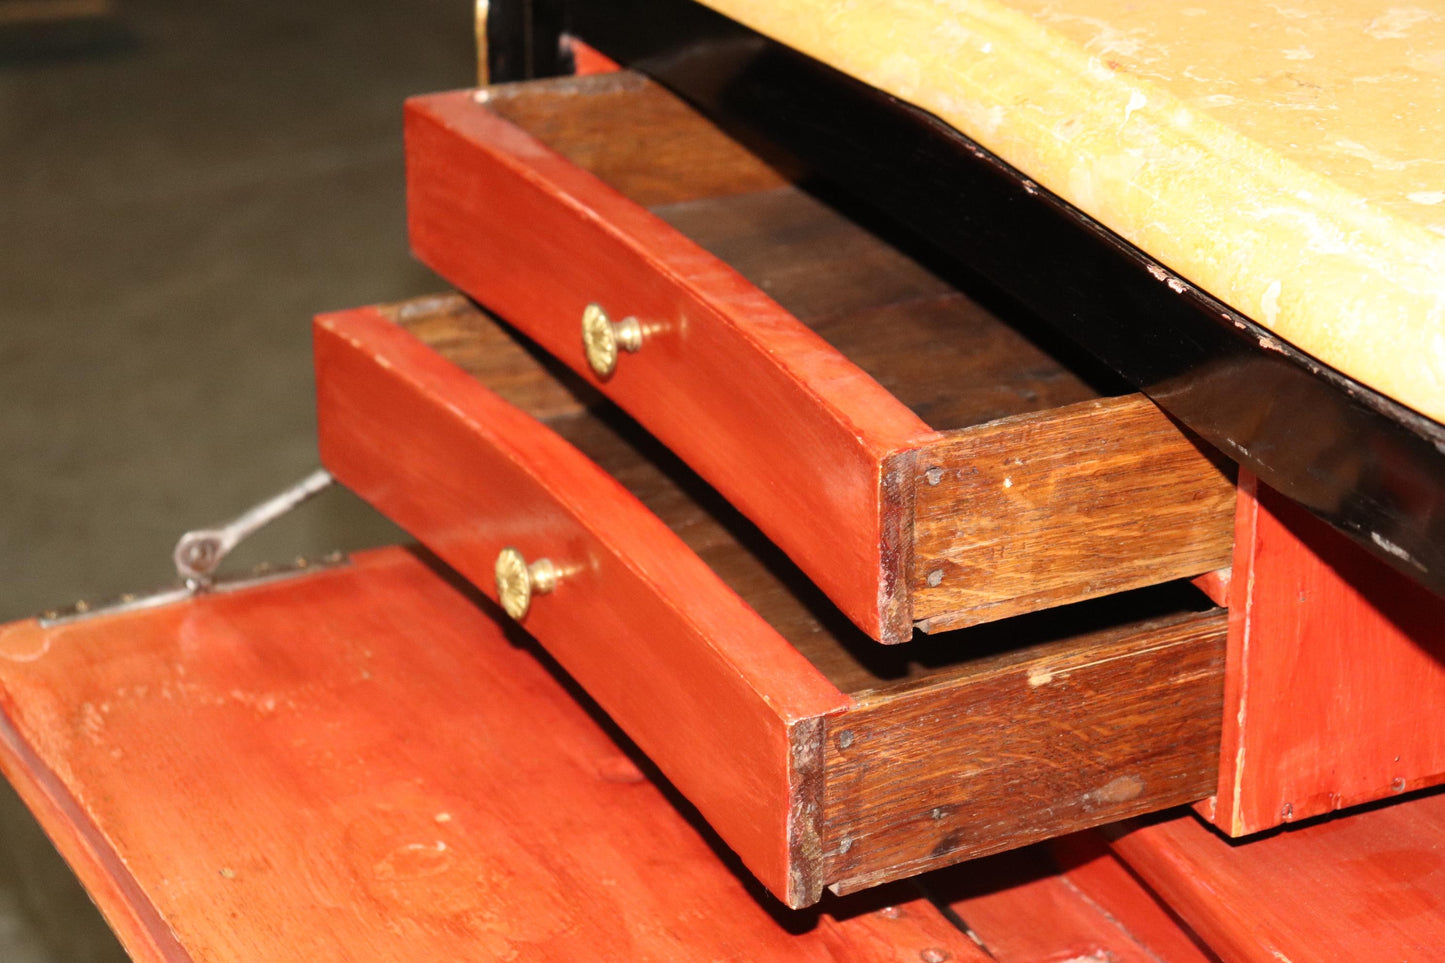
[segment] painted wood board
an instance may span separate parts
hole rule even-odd
[[[1218,963],[1218,959],[1196,945],[1183,925],[1152,904],[1153,896],[1106,851],[1085,864],[1091,868],[1107,860],[1124,879],[1113,879],[1118,891],[1139,900],[1129,906],[1114,898],[1106,905],[1097,901],[1098,886],[1081,887],[1076,864],[1056,862],[1046,847],[1033,847],[929,876],[923,881],[931,898],[947,907],[999,963]]]
[[[907,641],[915,623],[932,632],[1206,572],[1226,563],[1232,531],[1232,482],[1192,441],[1142,397],[1056,413],[1042,411],[1124,386],[1093,368],[1071,370],[1078,351],[1028,317],[999,318],[909,256],[904,241],[885,237],[798,188],[776,188],[776,174],[681,102],[635,74],[619,73],[416,98],[409,106],[409,211],[417,254],[633,414],[775,540],[860,628],[882,642]],[[642,348],[599,382],[584,361],[578,319],[589,297],[616,314],[635,314],[647,331]],[[1038,417],[988,430],[983,424],[1032,412]],[[929,431],[973,426],[980,432],[954,436]],[[640,205],[664,199],[653,214]]]
[[[832,901],[826,910],[792,915],[735,872],[711,834],[677,810],[633,749],[610,733],[518,635],[509,635],[453,576],[404,548],[361,553],[345,568],[142,612],[45,629],[32,621],[0,627],[0,767],[19,789],[139,963],[253,963],[257,960],[639,960],[914,961],[930,950],[967,963],[984,959],[971,942],[907,889],[867,903]]]
[[[1096,909],[1121,926],[1159,958],[1170,963],[1218,963],[1219,957],[1151,890],[1111,851],[1102,832],[1085,832],[1055,840],[1048,844],[1048,849],[1061,868],[1062,876],[1069,886]]]
[[[408,218],[413,252],[443,277],[528,333],[551,354],[588,373],[581,335],[582,311],[594,302],[618,319],[635,315],[647,332],[638,355],[623,357],[606,383],[607,394],[628,411],[645,416],[650,430],[693,465],[803,565],[857,624],[876,637],[902,642],[912,631],[902,542],[907,519],[897,503],[900,480],[883,474],[882,459],[933,435],[928,426],[868,376],[747,281],[646,211],[462,91],[416,98],[407,104]],[[836,539],[816,539],[819,528],[839,533]]]
[[[1355,814],[1318,820],[1252,840],[1230,841],[1192,815],[1120,825],[1111,844],[1115,853],[1222,959],[1232,963],[1273,963],[1324,960],[1421,961],[1438,959],[1445,944],[1445,794],[1435,792]]]
[[[1186,278],[1324,363],[1437,420],[1445,419],[1445,161],[1437,132],[1445,118],[1445,7],[1437,2],[1387,7],[1358,0],[1309,0],[1288,4],[1219,0],[1185,4],[1139,4],[1121,0],[854,0],[703,0],[708,6],[937,116]]]
[[[616,481],[536,420],[513,407],[376,310],[365,308],[319,317],[315,326],[319,445],[323,462],[339,480],[416,536],[489,596],[496,596],[494,565],[503,548],[517,548],[529,562],[548,557],[562,574],[554,592],[536,597],[522,622],[684,792],[760,879],[791,906],[815,902],[823,882],[803,871],[817,863],[807,855],[816,846],[813,797],[822,790],[821,719],[850,702],[716,577],[683,543]]]
[[[1445,716],[1445,601],[1382,563],[1292,502],[1242,473],[1235,556],[1230,584],[1230,622],[1218,793],[1200,810],[1230,835],[1247,834],[1376,799],[1388,798],[1445,780],[1445,731],[1437,722]]]

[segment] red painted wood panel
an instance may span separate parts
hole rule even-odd
[[[602,73],[616,72],[621,69],[617,63],[584,42],[574,37],[567,37],[566,42],[574,59],[574,73],[578,76],[587,76]]]
[[[1242,476],[1232,579],[1220,783],[1214,802],[1203,807],[1204,814],[1234,836],[1445,781],[1445,674],[1445,601],[1380,563],[1301,508],[1247,476]]]
[[[603,389],[757,523],[866,633],[897,642],[911,635],[904,527],[909,519],[894,489],[906,479],[885,479],[884,459],[931,436],[929,428],[880,385],[723,263],[657,218],[479,104],[465,91],[413,99],[406,111],[409,225],[414,252],[442,276],[527,332],[549,351],[590,377],[581,346],[580,320],[585,305],[597,301],[615,318],[635,314],[650,331],[639,354],[624,356]]]
[[[1055,840],[1048,846],[1062,867],[1062,878],[1083,899],[1126,931],[1163,963],[1218,963],[1219,958],[1200,940],[1156,894],[1145,886],[1110,849],[1100,832],[1085,832]]]
[[[944,902],[998,963],[1083,963],[1087,961],[1108,961],[1112,963],[1186,963],[1185,959],[1176,959],[1154,952],[1088,900],[1033,849],[986,860],[964,870],[928,878],[929,893]],[[961,893],[955,883],[964,883]]]
[[[1290,828],[1253,840],[1229,841],[1190,814],[1133,828],[1127,823],[1112,844],[1114,851],[1227,963],[1303,963],[1320,960],[1423,961],[1440,959],[1445,943],[1445,795],[1437,793]]]
[[[517,646],[456,582],[402,549],[360,554],[350,567],[152,610],[46,629],[31,621],[0,627],[0,766],[21,791],[139,963],[255,963],[260,960],[474,960],[562,961],[719,960],[897,963],[933,957],[975,963],[983,956],[927,902],[900,891],[898,908],[833,900],[826,912],[791,913],[770,902],[719,858],[710,833],[688,819],[526,648]]]
[[[524,625],[641,746],[768,887],[793,905],[816,900],[822,881],[809,875],[814,793],[821,791],[821,717],[844,708],[850,702],[710,571],[681,541],[608,475],[539,423],[509,405],[372,308],[320,317],[314,327],[321,459],[338,479],[423,541],[472,582],[494,597],[493,563],[503,546],[517,547],[529,560],[546,557],[568,572],[553,594],[535,598]]]

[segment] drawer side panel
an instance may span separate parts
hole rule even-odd
[[[548,557],[565,573],[553,593],[534,598],[524,626],[601,705],[693,803],[761,880],[788,903],[809,902],[817,893],[795,892],[796,881],[811,878],[793,864],[814,829],[797,818],[794,804],[818,766],[793,758],[792,726],[840,709],[848,701],[612,479],[532,418],[513,408],[372,309],[320,317],[315,328],[320,449],[323,461],[337,478],[417,537],[488,596],[495,598],[493,565],[502,547],[515,546],[530,560]]]
[[[1049,644],[1024,654],[995,657],[953,678],[859,699],[858,708],[828,721],[826,798],[827,880],[840,894],[1130,816],[1194,801],[1210,794],[1216,777],[1222,706],[1225,614],[1217,610],[1115,633],[1083,644],[1072,640]]]
[[[1142,395],[1130,395],[1014,417],[951,433],[915,453],[914,616],[928,632],[950,629],[1209,572],[1230,565],[1234,536],[1235,487],[1231,474],[1216,463],[1212,454]]]

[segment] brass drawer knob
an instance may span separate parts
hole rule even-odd
[[[507,614],[515,620],[521,621],[529,611],[533,595],[542,595],[553,591],[558,581],[558,570],[551,560],[544,558],[528,564],[519,550],[507,546],[499,553],[495,565],[495,580],[500,603]]]
[[[585,353],[590,367],[601,378],[608,378],[615,372],[620,351],[637,352],[643,344],[643,328],[635,317],[628,317],[614,323],[600,305],[592,303],[585,307],[582,317],[582,334]]]

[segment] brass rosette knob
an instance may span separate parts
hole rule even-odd
[[[500,604],[510,617],[518,621],[524,619],[530,609],[533,596],[547,594],[554,590],[558,581],[558,570],[551,560],[543,558],[528,564],[520,550],[507,546],[498,555],[494,570],[496,587]]]
[[[643,331],[641,323],[634,317],[627,317],[617,322],[612,322],[607,313],[599,304],[591,303],[585,307],[582,317],[582,337],[584,349],[589,366],[599,378],[607,379],[615,372],[621,352],[635,353],[641,348],[643,341]]]

